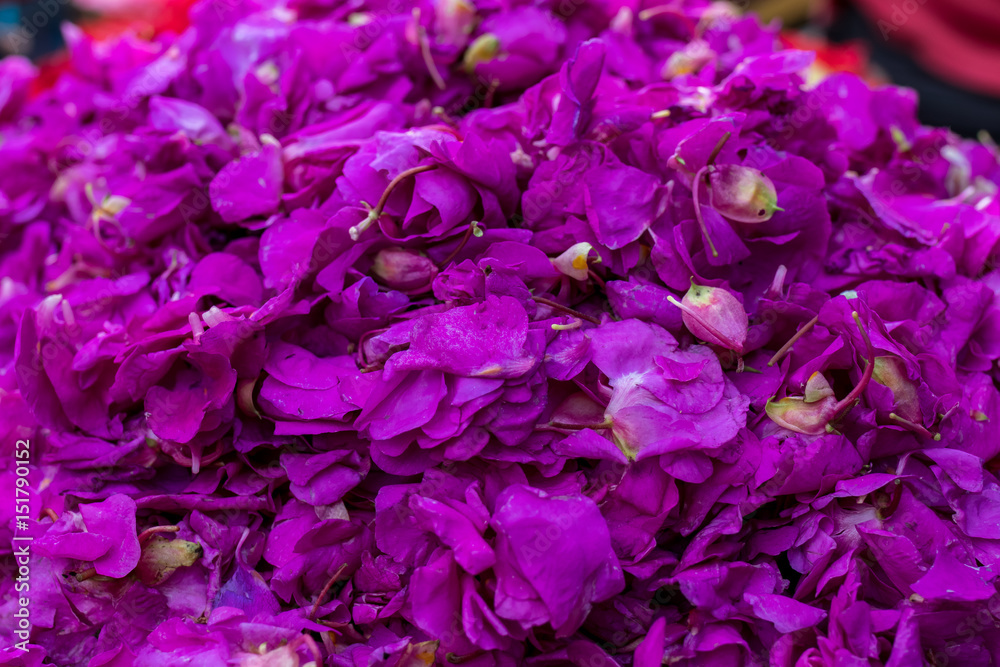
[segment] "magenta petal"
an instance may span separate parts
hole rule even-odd
[[[114,494],[101,503],[80,505],[80,511],[88,531],[106,537],[112,541],[108,551],[94,561],[94,566],[98,574],[116,578],[124,577],[138,565],[140,554],[140,547],[136,532],[136,517],[137,507],[135,501],[123,494]]]
[[[826,612],[788,597],[780,595],[768,594],[748,594],[746,598],[760,618],[774,623],[775,627],[779,632],[786,633],[793,632],[816,625],[826,616]]]
[[[112,537],[92,532],[75,532],[50,537],[47,535],[37,541],[35,546],[39,552],[50,557],[60,557],[88,561],[93,561],[107,553],[112,547]]]
[[[923,577],[911,585],[912,590],[926,600],[977,601],[989,599],[996,594],[995,584],[988,583],[996,577],[990,573],[980,574],[981,569],[962,564],[946,550],[941,550],[933,564]]]
[[[266,141],[259,150],[236,159],[224,167],[212,181],[209,189],[212,205],[226,222],[239,222],[252,217],[269,215],[276,212],[282,194],[284,177],[280,145]]]
[[[594,502],[583,496],[553,496],[521,485],[509,488],[501,494],[493,521],[498,537],[496,572],[498,576],[497,613],[503,617],[518,621],[526,628],[548,619],[561,635],[570,634],[579,627],[594,602],[603,600],[621,590],[624,584],[621,568],[611,547],[608,529]]]
[[[661,667],[663,660],[666,621],[666,617],[660,617],[653,622],[645,637],[635,650],[633,661],[634,667]]]

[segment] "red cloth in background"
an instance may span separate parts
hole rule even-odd
[[[189,25],[188,16],[189,9],[197,0],[159,0],[155,2],[125,2],[107,3],[111,6],[120,6],[124,8],[114,12],[105,12],[96,19],[83,22],[80,27],[88,34],[100,40],[120,34],[131,28],[144,37],[149,37],[166,32],[182,32]],[[101,6],[102,3],[91,2],[79,4]]]
[[[879,85],[887,83],[873,74],[869,65],[868,54],[864,43],[859,41],[845,44],[834,44],[823,38],[801,32],[785,30],[780,36],[784,48],[813,51],[817,57],[806,73],[809,81],[819,80],[830,74],[837,72],[848,72],[860,76],[873,85]]]
[[[905,52],[926,70],[951,84],[984,94],[1000,97],[1000,2],[996,0],[855,0],[855,4],[866,16],[889,45]]]

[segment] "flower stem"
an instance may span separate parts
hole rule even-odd
[[[768,361],[767,366],[770,367],[777,363],[789,352],[792,347],[798,340],[812,329],[819,320],[819,316],[817,315],[802,326]]]
[[[728,140],[731,136],[731,132],[727,132],[718,142],[710,154],[705,167],[701,167],[695,175],[692,190],[692,194],[697,221],[711,252],[713,257],[718,257],[718,252],[714,244],[709,235],[701,210],[700,205],[702,182],[705,174],[710,173],[713,167],[714,161]]]
[[[911,430],[925,437],[936,441],[940,441],[941,437],[940,433],[935,434],[931,432],[923,426],[914,422],[899,416],[895,413],[890,413],[888,418]]]
[[[712,165],[724,146],[731,137],[731,132],[726,132],[721,138],[714,148],[709,157],[706,164],[708,165]]]
[[[601,325],[600,320],[569,307],[543,297],[535,296],[531,298],[536,302],[572,316],[592,323],[596,325]]]
[[[860,397],[873,375],[875,358],[874,349],[867,332],[862,325],[859,314],[855,310],[852,315],[858,327],[866,346],[867,358],[867,364],[860,381],[845,398],[834,406],[833,410],[833,414],[830,420],[832,422],[847,412]]]
[[[436,169],[438,165],[421,165],[404,171],[391,180],[376,205],[371,211],[366,219],[359,224],[350,228],[349,233],[352,240],[357,241],[363,233],[375,223],[380,218],[387,203],[388,199],[396,187],[404,180],[414,175]]]
[[[420,9],[416,7],[413,11],[413,15],[418,35],[419,46],[423,60],[434,83],[438,89],[443,90],[446,88],[446,84],[441,75],[434,61],[430,48],[430,42],[425,28],[420,22]]]
[[[707,227],[700,209],[700,199],[701,183],[704,176],[711,168],[710,166],[704,166],[695,175],[692,190],[693,201],[696,219],[700,229],[708,245],[713,257],[718,257],[718,252],[708,233]]]
[[[313,606],[308,618],[312,621],[314,619],[321,603],[324,598],[346,568],[348,563],[344,563],[338,569],[330,578],[318,596]]]
[[[479,225],[478,221],[472,221],[458,245],[449,255],[449,256],[438,265],[438,269],[445,269],[450,263],[458,255],[468,242],[473,235],[482,236],[482,231],[480,228],[480,233],[476,235],[476,230],[479,229]]]
[[[588,269],[588,275],[602,290],[606,290],[606,285],[605,281],[601,278],[596,273],[593,269]]]
[[[606,419],[603,423],[583,424],[573,424],[558,422],[550,422],[549,426],[574,431],[587,429],[600,430],[608,429],[613,427],[613,423],[611,419]]]

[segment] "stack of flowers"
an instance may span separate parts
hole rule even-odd
[[[5,664],[82,666],[469,666],[994,665],[1000,662],[1000,269],[1000,166],[996,147],[917,124],[912,93],[839,74],[805,86],[811,53],[780,49],[776,30],[721,3],[596,0],[201,0],[182,35],[95,41],[68,27],[71,68],[50,90],[32,99],[33,65],[16,57],[0,62],[0,431],[3,488],[15,488],[14,442],[31,442],[30,514],[0,506],[6,572],[16,573],[12,536],[31,537],[30,592],[0,577],[0,617],[9,618],[30,598],[30,638],[4,622]]]

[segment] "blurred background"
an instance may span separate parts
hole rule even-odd
[[[817,60],[809,77],[814,80],[836,71],[854,72],[876,85],[889,82],[915,89],[920,95],[920,120],[927,125],[946,126],[964,136],[974,137],[984,130],[994,138],[1000,135],[1000,0],[732,0],[741,10],[757,12],[764,21],[780,21],[785,46],[817,51]],[[130,30],[147,39],[163,32],[184,30],[190,0],[0,0],[0,55],[13,54],[25,55],[43,65],[43,75],[52,78],[58,75],[62,42],[60,23],[69,20],[79,25],[91,36],[106,37]]]
[[[65,45],[61,27],[63,23],[69,21],[81,27],[84,33],[101,39],[120,34],[128,30],[145,39],[150,39],[163,32],[182,32],[188,23],[187,13],[196,0],[0,0],[0,56],[19,55],[30,58],[40,66],[40,75],[34,86],[43,89],[54,83],[63,69],[66,58],[63,49]]]
[[[1000,0],[743,0],[742,6],[760,14],[764,20],[781,20],[786,29],[784,34],[794,39],[812,39],[834,67],[847,57],[860,63],[868,79],[874,82],[888,82],[916,89],[920,96],[919,117],[924,124],[949,127],[959,134],[972,137],[984,129],[993,137],[1000,137]]]
[[[65,21],[70,21],[82,27],[86,33],[96,36],[112,36],[130,28],[146,37],[168,30],[183,30],[187,22],[187,11],[195,0],[0,0],[0,55],[18,54],[40,61],[57,54],[64,44],[59,26]]]

